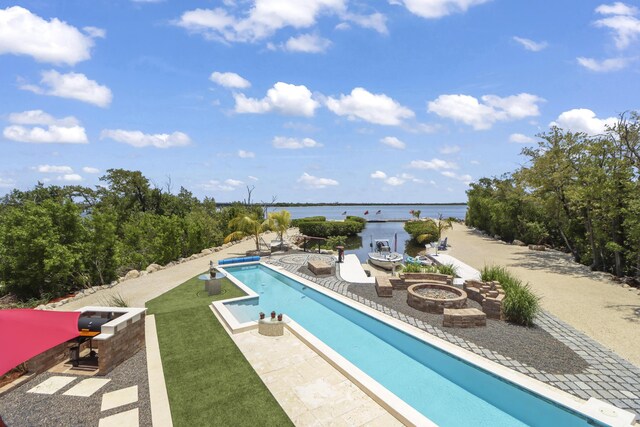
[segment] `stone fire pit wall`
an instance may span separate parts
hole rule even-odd
[[[105,375],[121,363],[145,347],[145,308],[98,307],[89,306],[78,310],[87,315],[99,316],[117,312],[119,316],[101,326],[101,333],[92,339],[98,354],[98,375]]]
[[[495,281],[489,282],[485,282],[474,280],[466,280],[462,288],[467,292],[469,298],[481,304],[483,312],[485,313],[489,319],[504,320],[505,318],[502,305],[505,297],[505,293],[499,282]]]
[[[409,286],[407,290],[407,304],[412,307],[418,310],[430,313],[443,314],[445,308],[460,309],[466,306],[467,295],[466,292],[457,288],[439,283],[422,283]],[[416,291],[423,288],[439,289],[454,293],[459,297],[448,299],[441,299],[433,298],[417,293]]]

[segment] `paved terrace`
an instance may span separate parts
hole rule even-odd
[[[340,279],[340,265],[335,263],[335,258],[327,255],[305,253],[271,257],[264,260],[268,263],[282,267],[289,271],[366,305],[396,318],[470,351],[586,400],[591,396],[612,404],[620,408],[640,413],[640,369],[582,333],[546,312],[541,312],[535,323],[584,359],[589,366],[581,374],[556,374],[542,371],[488,349],[467,341],[444,330],[352,293],[348,290],[350,283]],[[321,260],[336,266],[336,275],[327,277],[315,277],[304,267],[309,259]],[[374,286],[369,283],[360,286]]]

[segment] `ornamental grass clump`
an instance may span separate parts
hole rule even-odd
[[[505,298],[503,301],[503,311],[507,320],[514,323],[526,326],[531,326],[536,315],[540,309],[540,297],[534,294],[528,284],[524,284],[504,267],[498,266],[485,266],[481,272],[481,279],[486,282],[491,281],[498,281],[505,292]]]

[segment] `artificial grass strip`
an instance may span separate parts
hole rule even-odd
[[[221,295],[207,296],[202,281],[195,277],[147,303],[148,313],[155,315],[163,367],[174,426],[282,426],[293,425],[283,410],[213,314],[209,307],[211,301],[243,296],[243,292],[226,279],[223,283]]]

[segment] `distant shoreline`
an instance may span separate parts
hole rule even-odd
[[[362,202],[354,203],[329,203],[325,202],[311,203],[288,203],[283,202],[281,203],[277,203],[269,204],[270,207],[303,207],[326,206],[466,206],[467,202],[441,203],[360,203]],[[217,202],[218,205],[223,206],[230,205],[237,202]],[[262,203],[255,203],[258,205],[262,205]]]

